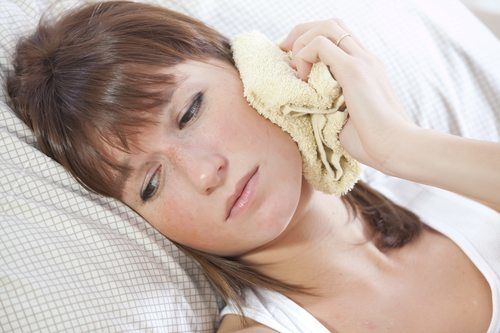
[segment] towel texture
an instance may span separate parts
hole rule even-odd
[[[348,110],[338,111],[345,106],[341,88],[329,71],[328,67],[322,62],[314,63],[306,83],[297,77],[293,68],[289,64],[292,58],[292,51],[286,52],[260,32],[253,30],[235,36],[231,41],[233,56],[244,87],[244,95],[250,104],[258,113],[283,129],[297,144],[302,157],[304,178],[316,189],[323,192],[340,196],[350,191],[361,176],[361,164],[349,155],[341,146],[338,135],[348,118]]]

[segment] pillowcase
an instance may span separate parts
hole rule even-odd
[[[0,293],[0,330],[4,332],[131,331],[212,332],[215,328],[215,322],[222,302],[195,261],[188,257],[132,210],[119,201],[90,193],[77,183],[63,167],[36,149],[31,131],[7,108],[3,94],[0,100]],[[17,37],[36,23],[42,11],[50,2],[28,0],[3,3],[0,18],[1,65],[6,65]],[[54,3],[54,10],[68,8],[76,2]]]
[[[187,257],[168,240],[128,207],[118,201],[88,193],[58,164],[37,150],[31,133],[6,105],[4,94],[0,98],[0,258],[0,325],[4,331],[127,331],[214,332],[219,310],[225,305],[206,279],[197,263]],[[500,46],[498,41],[460,2],[451,0],[433,1],[343,0],[331,1],[313,0],[306,2],[297,0],[277,1],[186,0],[176,1],[146,1],[161,5],[198,18],[230,37],[242,32],[258,29],[276,41],[299,23],[333,17],[341,17],[365,46],[385,63],[391,82],[413,120],[420,126],[472,138],[494,141],[499,139],[500,81]],[[0,15],[0,65],[8,65],[16,39],[34,27],[43,10],[50,7],[53,13],[57,13],[83,1],[29,0],[3,0]],[[385,175],[364,165],[362,179],[371,183]]]

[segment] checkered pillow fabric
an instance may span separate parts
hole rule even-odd
[[[36,332],[83,331],[214,332],[218,311],[224,304],[208,282],[197,264],[177,249],[172,243],[126,206],[118,201],[88,193],[58,164],[37,150],[31,132],[9,111],[3,94],[0,98],[0,328],[6,332],[32,331]],[[385,63],[391,82],[413,120],[421,127],[432,128],[466,137],[494,141],[499,141],[500,83],[500,43],[459,1],[405,1],[373,0],[301,1],[297,0],[277,1],[188,0],[170,1],[149,1],[198,18],[230,37],[257,28],[275,41],[287,34],[295,24],[332,17],[341,17],[365,45]],[[16,39],[34,27],[42,11],[50,7],[54,14],[82,1],[30,0],[2,0],[0,14],[0,64],[7,67]],[[363,179],[369,183],[386,175],[364,166]]]

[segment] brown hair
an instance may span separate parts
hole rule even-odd
[[[122,180],[130,170],[113,159],[104,148],[103,141],[128,153],[143,125],[154,123],[158,111],[169,102],[172,93],[178,83],[177,78],[170,74],[158,74],[157,70],[174,66],[188,59],[202,61],[212,58],[220,59],[234,66],[229,40],[214,29],[195,19],[162,7],[125,1],[113,1],[85,5],[73,9],[52,24],[41,18],[36,31],[18,41],[13,59],[13,70],[6,70],[6,87],[10,105],[20,119],[27,124],[34,133],[39,149],[62,165],[88,190],[121,200]],[[340,198],[357,217],[358,212],[370,227],[375,245],[381,249],[402,247],[420,234],[422,225],[417,215],[393,202],[360,180],[349,193]],[[234,301],[242,315],[243,288],[258,286],[278,291],[298,291],[311,295],[315,295],[304,286],[288,284],[260,273],[254,268],[233,258],[221,257],[199,251],[174,242],[181,250],[194,258],[201,266],[209,280],[226,301]]]

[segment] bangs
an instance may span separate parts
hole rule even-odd
[[[109,112],[94,114],[92,119],[88,119],[84,130],[87,134],[88,141],[98,158],[102,161],[101,165],[96,165],[97,171],[107,173],[106,177],[111,177],[115,186],[114,196],[118,198],[122,196],[123,188],[133,169],[127,164],[118,159],[111,151],[115,149],[128,155],[132,155],[138,152],[145,152],[139,143],[140,135],[149,129],[161,123],[161,117],[172,102],[172,96],[182,82],[177,75],[158,73],[158,68],[139,66],[135,64],[117,67],[117,72],[112,75],[115,79],[108,83],[109,89],[103,92],[104,96],[99,99],[105,103],[99,107]]]
[[[169,106],[173,94],[179,85],[182,74],[164,71],[189,60],[202,62],[211,59],[219,59],[235,66],[229,39],[200,21],[180,13],[156,6],[132,2],[106,2],[97,4],[84,4],[69,11],[56,21],[41,19],[36,30],[31,34],[19,39],[15,49],[13,67],[6,80],[10,106],[16,113],[33,131],[39,149],[67,169],[83,187],[92,192],[120,199],[125,182],[132,169],[119,161],[114,149],[130,155],[142,149],[139,144],[140,134],[159,124],[165,108]]]

